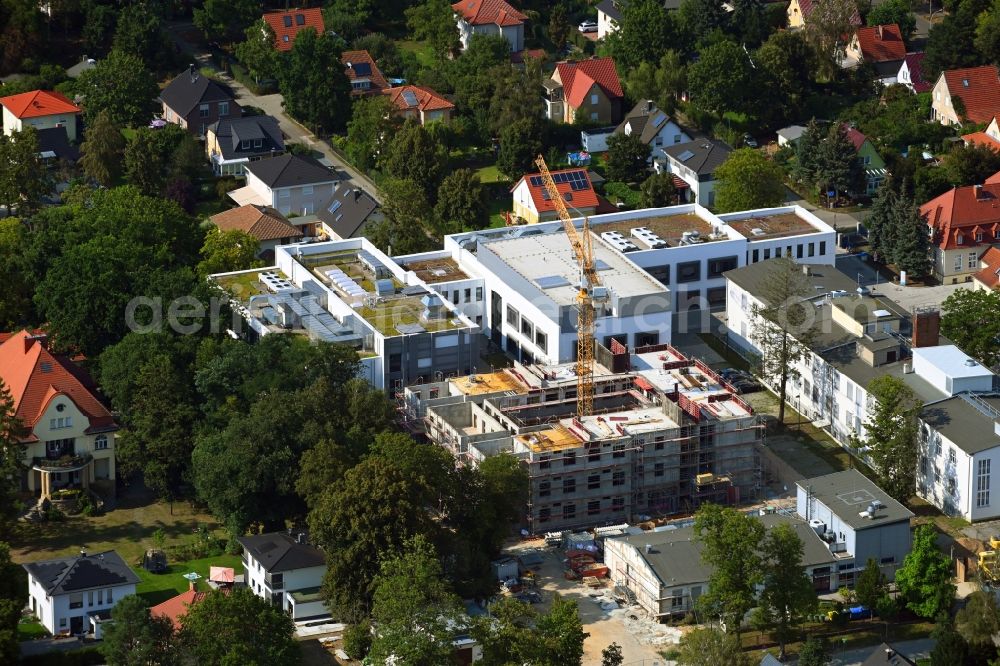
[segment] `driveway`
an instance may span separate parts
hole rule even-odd
[[[199,67],[214,70],[219,78],[232,88],[241,106],[251,106],[259,108],[279,121],[279,125],[288,142],[304,144],[317,151],[333,166],[339,178],[349,181],[354,187],[364,190],[381,203],[381,194],[373,181],[353,167],[337,154],[326,141],[320,139],[285,113],[283,106],[283,99],[280,94],[256,95],[239,82],[226,73],[218,72],[210,53],[201,42],[195,42],[190,38],[197,29],[189,22],[175,22],[169,24],[170,35],[180,50],[192,58]]]
[[[911,312],[916,308],[926,306],[939,306],[946,298],[959,289],[971,289],[971,283],[963,283],[952,285],[924,286],[901,286],[891,282],[887,282],[884,277],[879,276],[871,265],[863,261],[855,255],[837,255],[837,268],[849,276],[857,276],[860,285],[872,288],[878,293],[886,296],[898,304],[904,309]]]

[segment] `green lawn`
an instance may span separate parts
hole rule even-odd
[[[225,539],[226,535],[214,518],[182,502],[174,503],[172,512],[168,503],[153,501],[149,494],[133,495],[122,494],[117,508],[97,517],[71,516],[62,521],[41,523],[21,523],[11,541],[12,560],[19,563],[72,555],[85,548],[92,553],[115,549],[130,566],[138,562],[145,550],[153,547],[152,535],[159,528],[165,534],[164,547],[168,549],[188,542],[200,526],[208,527],[218,539]]]
[[[18,640],[21,641],[33,640],[44,637],[49,635],[47,631],[38,621],[34,620],[22,619],[18,625]]]
[[[496,183],[501,181],[504,177],[499,172],[496,165],[489,165],[477,169],[476,172],[482,183]]]
[[[210,589],[206,582],[211,566],[221,566],[234,568],[237,574],[242,573],[242,564],[240,556],[228,555],[223,555],[179,563],[169,563],[167,572],[158,574],[149,572],[137,566],[135,570],[141,580],[136,589],[137,594],[147,600],[150,605],[155,605],[173,597],[188,589],[189,581],[182,576],[192,571],[199,573],[203,577],[195,583],[198,590],[206,591]]]
[[[397,46],[403,50],[413,52],[422,66],[427,67],[434,67],[436,63],[431,46],[423,42],[414,40],[402,40],[396,42]]]

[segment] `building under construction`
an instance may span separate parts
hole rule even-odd
[[[533,534],[690,512],[705,502],[732,504],[756,497],[760,484],[760,464],[755,445],[764,435],[763,422],[724,380],[700,361],[687,358],[669,345],[646,346],[632,352],[615,342],[613,351],[597,344],[592,415],[577,416],[577,380],[574,363],[556,366],[522,365],[489,374],[458,378],[407,388],[401,406],[411,427],[419,428],[433,442],[448,448],[464,464],[474,465],[489,456],[505,451],[517,456],[528,468],[530,483],[524,527]]]

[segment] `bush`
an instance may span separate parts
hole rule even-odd
[[[640,192],[631,188],[627,184],[620,182],[606,182],[604,186],[605,191],[612,203],[621,203],[628,208],[634,209],[639,207],[641,194]]]
[[[359,624],[353,624],[346,628],[343,635],[343,644],[345,652],[354,660],[360,661],[366,657],[372,645],[372,638],[370,626],[367,621]]]
[[[227,195],[228,192],[237,188],[239,184],[236,178],[232,176],[225,176],[217,179],[215,185],[215,191],[220,201],[225,202],[228,200]]]
[[[24,666],[96,666],[105,663],[105,659],[99,647],[87,647],[82,649],[62,652],[51,652],[29,656],[22,656],[20,663]]]

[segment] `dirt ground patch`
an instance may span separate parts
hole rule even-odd
[[[666,626],[642,621],[646,616],[640,608],[628,609],[604,610],[596,598],[610,593],[613,584],[605,580],[605,587],[595,590],[591,590],[578,581],[566,580],[563,574],[563,552],[559,549],[546,547],[542,541],[530,541],[516,544],[507,549],[507,553],[514,556],[527,550],[536,550],[543,555],[544,561],[536,574],[542,602],[535,607],[540,611],[548,612],[554,593],[577,602],[584,631],[590,634],[584,644],[583,666],[600,666],[602,649],[616,642],[622,647],[623,664],[642,664],[646,666],[665,666],[668,662],[660,656],[659,651],[667,649],[675,642],[670,637],[678,634],[677,630]],[[629,619],[629,615],[640,618],[640,622],[636,623]],[[652,641],[663,642],[653,646]]]

